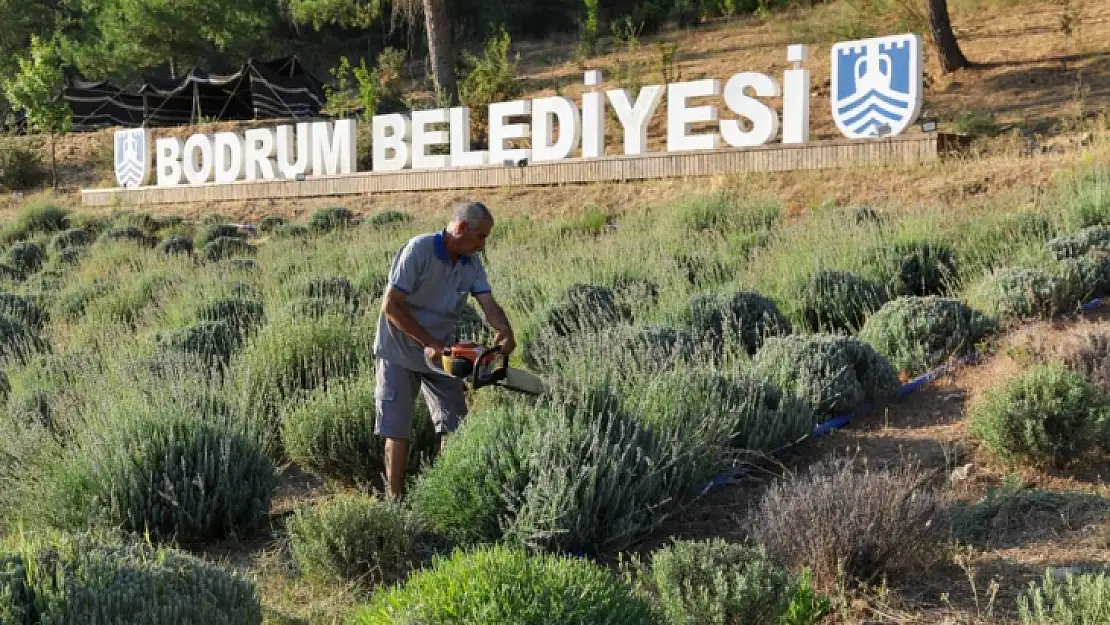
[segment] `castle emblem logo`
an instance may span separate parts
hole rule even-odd
[[[138,128],[116,131],[114,138],[114,168],[117,180],[121,187],[134,187],[146,184],[150,173],[149,155],[150,151],[150,130],[146,128]]]
[[[923,70],[921,38],[914,34],[897,35],[837,43],[831,48],[831,103],[833,120],[841,132],[848,138],[856,139],[898,135],[916,120],[922,105],[923,90],[922,86]]]

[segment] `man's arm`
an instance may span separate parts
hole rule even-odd
[[[439,359],[445,346],[429,334],[412,315],[405,303],[407,295],[398,289],[388,288],[383,299],[381,309],[388,320],[427,350],[432,349],[435,353],[432,357]]]
[[[490,292],[486,292],[474,295],[479,303],[487,321],[497,332],[495,342],[501,345],[503,353],[508,354],[514,350],[516,345],[512,327],[504,311],[494,298]]]

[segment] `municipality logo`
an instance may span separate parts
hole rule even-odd
[[[923,92],[922,83],[923,73],[921,38],[914,34],[897,35],[837,43],[831,48],[831,99],[833,119],[842,133],[852,139],[898,135],[915,121],[920,111]]]
[[[134,187],[146,184],[150,171],[149,161],[150,131],[146,128],[123,130],[115,132],[114,167],[117,180],[122,187]]]

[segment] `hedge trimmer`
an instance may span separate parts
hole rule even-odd
[[[473,391],[488,386],[497,386],[530,395],[541,395],[545,389],[545,384],[541,378],[530,372],[508,366],[508,356],[502,353],[500,346],[487,347],[468,341],[464,341],[447,348],[442,355],[442,366],[445,373],[464,380]]]

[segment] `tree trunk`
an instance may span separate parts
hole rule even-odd
[[[427,36],[430,59],[433,70],[433,78],[436,88],[448,99],[447,106],[454,106],[458,104],[458,93],[454,68],[454,57],[450,37],[450,24],[447,17],[445,0],[423,0]]]
[[[52,182],[52,187],[55,191],[58,186],[56,155],[56,144],[55,137],[56,135],[52,130],[51,135],[51,160]]]
[[[169,68],[172,80],[177,78],[176,63],[175,59],[172,55],[169,59]]]
[[[962,52],[951,26],[947,6],[947,0],[928,0],[928,21],[935,47],[938,54],[943,72],[948,73],[969,66],[969,61]]]

